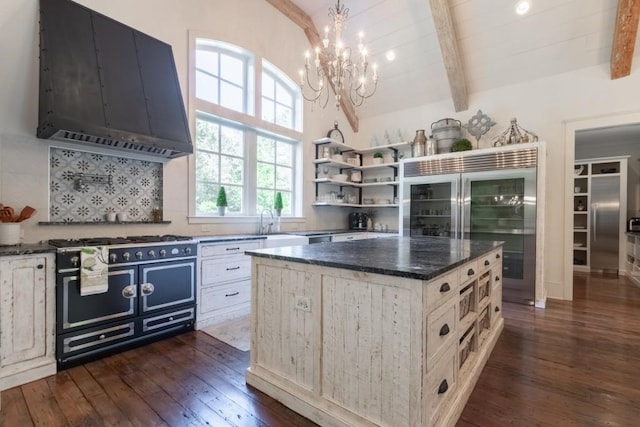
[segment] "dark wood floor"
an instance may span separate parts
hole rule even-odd
[[[623,279],[579,275],[576,280],[574,302],[549,301],[546,311],[518,305],[504,304],[505,328],[459,421],[457,426],[640,426],[640,289]],[[248,353],[239,351],[200,332],[192,332],[61,372],[56,375],[2,392],[1,426],[148,426],[312,426],[316,425],[244,383],[244,371],[248,363]]]

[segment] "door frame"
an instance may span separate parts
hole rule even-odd
[[[627,125],[640,124],[640,112],[628,112],[613,115],[601,116],[587,118],[575,119],[565,121],[565,180],[564,227],[564,271],[562,289],[562,299],[569,300],[573,300],[573,201],[575,150],[575,135],[577,131]]]

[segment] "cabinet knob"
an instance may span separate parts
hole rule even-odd
[[[445,336],[450,333],[450,329],[448,325],[448,324],[444,324],[441,328],[439,334],[441,336]]]
[[[501,311],[500,310],[500,307],[496,306],[494,311],[497,312]]]
[[[447,292],[451,290],[450,286],[449,286],[448,282],[445,282],[445,283],[441,285],[440,290],[441,293]]]
[[[494,280],[497,282],[500,281],[500,277],[498,276],[496,276]]]
[[[500,254],[496,254],[496,259],[500,259],[501,258]]]
[[[37,269],[43,269],[44,267],[44,265],[42,264],[38,264],[37,267]]]
[[[484,263],[485,266],[489,266],[490,264],[491,263],[487,260],[485,260]]]
[[[446,392],[448,389],[448,384],[446,380],[446,379],[442,381],[438,389],[438,394],[442,394]]]
[[[471,276],[475,274],[474,270],[470,268],[467,273],[469,277],[470,276]]]

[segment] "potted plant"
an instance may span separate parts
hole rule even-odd
[[[216,202],[216,206],[218,207],[218,212],[220,216],[224,216],[225,214],[225,210],[228,205],[227,200],[225,188],[221,186],[219,189]]]
[[[277,192],[275,196],[274,206],[274,210],[275,210],[277,216],[281,216],[281,214],[283,207],[283,203],[282,196],[281,192]]]
[[[384,160],[382,152],[378,151],[373,154],[373,164],[382,164]]]
[[[463,151],[472,150],[472,143],[467,139],[463,138],[453,143],[451,149],[452,152],[456,152]]]

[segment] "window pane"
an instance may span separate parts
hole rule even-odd
[[[243,185],[243,175],[244,161],[241,159],[233,158],[225,156],[221,156],[221,177],[220,182],[226,184],[230,184]]]
[[[238,86],[244,86],[244,65],[243,61],[235,57],[227,55],[221,54],[220,57],[220,63],[221,67],[220,74],[222,79],[233,83]]]
[[[282,196],[283,204],[282,214],[290,215],[294,212],[292,212],[291,201],[291,193],[287,192],[281,192]]]
[[[279,141],[277,144],[277,158],[276,162],[281,165],[293,166],[293,158],[294,152],[292,144]]]
[[[275,166],[271,164],[258,162],[257,167],[257,186],[261,188],[269,188],[273,189],[275,182]]]
[[[276,84],[276,98],[277,102],[285,105],[289,107],[293,107],[293,97],[289,90],[280,84]]]
[[[242,199],[242,187],[229,186],[225,186],[225,190],[227,195],[227,199],[228,205],[227,209],[230,213],[234,213],[238,214],[243,212]]]
[[[196,142],[198,149],[204,149],[212,151],[219,152],[218,136],[219,130],[219,126],[218,124],[199,119],[196,119]]]
[[[244,140],[242,131],[234,128],[223,127],[222,130],[221,140],[222,138],[221,147],[221,154],[231,155],[241,157],[243,156],[244,148]]]
[[[292,169],[284,167],[277,167],[276,184],[276,188],[279,190],[292,190]]]
[[[244,105],[243,98],[244,94],[242,89],[236,86],[234,86],[226,82],[221,81],[220,105],[240,112],[244,112],[243,105]]]
[[[275,81],[269,74],[263,72],[262,77],[262,93],[263,97],[266,97],[272,100],[276,99],[274,91]]]
[[[257,157],[258,161],[267,162],[274,162],[275,142],[273,139],[267,138],[258,135],[257,150]]]
[[[275,102],[267,98],[263,97],[262,100],[262,120],[272,123],[276,122],[275,121]]]
[[[218,182],[219,176],[219,155],[205,152],[199,152],[196,158],[196,180],[201,181],[205,181]]]
[[[276,104],[276,124],[291,128],[293,127],[293,113],[291,108],[285,107],[279,104]]]
[[[218,83],[218,79],[214,77],[205,74],[199,71],[196,71],[196,97],[205,101],[217,104],[219,103]]]
[[[257,192],[257,202],[256,204],[258,213],[262,212],[263,209],[273,209],[274,199],[274,194],[273,190],[260,190],[260,188]]]
[[[218,53],[205,50],[196,50],[196,67],[203,70],[212,75],[218,76]]]
[[[196,213],[198,214],[209,215],[217,212],[216,202],[216,198],[219,186],[216,184],[197,182],[196,185]]]

